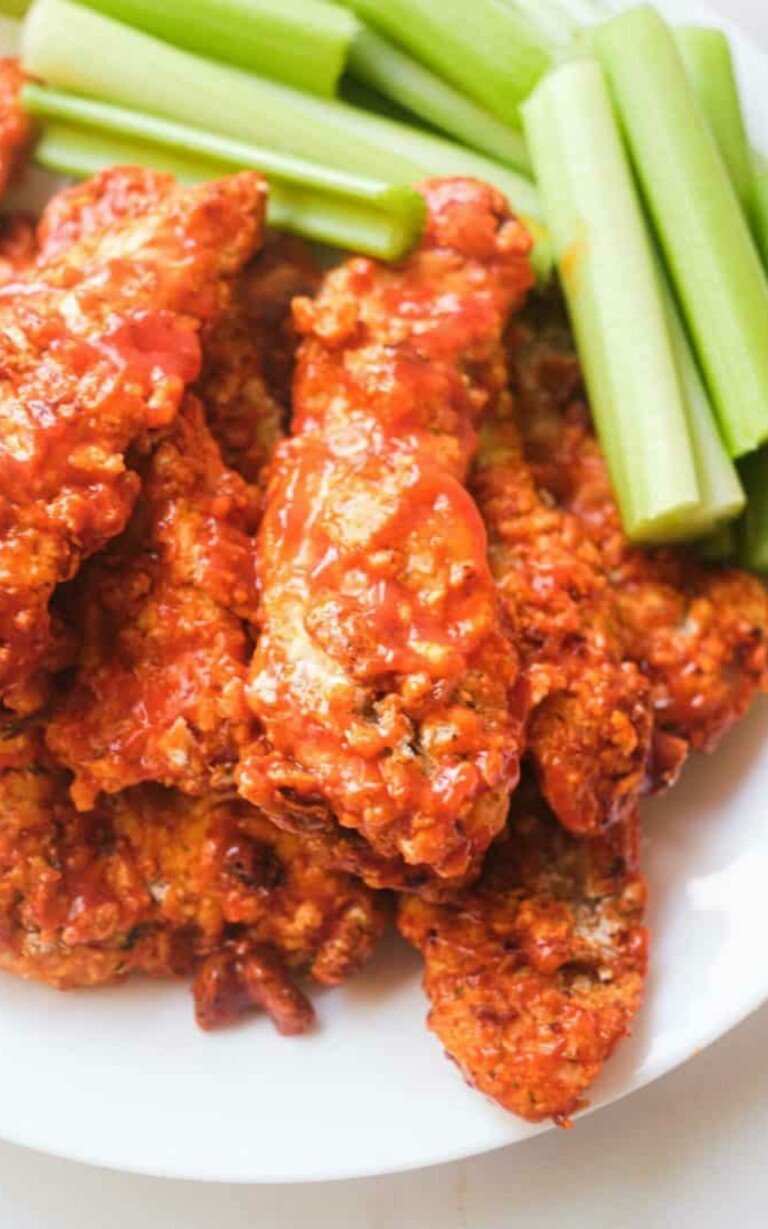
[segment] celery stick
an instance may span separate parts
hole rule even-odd
[[[691,518],[691,530],[696,536],[708,534],[724,522],[732,521],[743,512],[746,500],[736,467],[726,450],[721,437],[710,399],[666,275],[659,260],[659,274],[667,315],[667,323],[676,358],[700,495],[700,508]]]
[[[643,4],[594,29],[592,41],[605,68],[633,158],[703,370],[727,446],[734,456],[742,456],[768,439],[768,283],[745,218],[717,147],[697,102],[670,30],[655,10]]]
[[[496,0],[438,0],[340,0],[355,12],[469,97],[505,122],[514,122],[521,103],[549,68],[550,54],[538,31],[522,14]]]
[[[675,38],[696,97],[706,117],[748,218],[750,217],[752,198],[752,159],[740,100],[735,68],[728,39],[722,31],[711,28],[687,26],[676,29]]]
[[[305,95],[290,87],[194,56],[67,0],[36,0],[23,26],[22,57],[28,72],[54,86],[135,110],[141,110],[189,125],[385,182],[410,185],[430,176],[468,175],[491,182],[503,192],[537,238],[532,262],[541,281],[547,279],[552,262],[540,219],[542,206],[531,182],[498,163],[443,138],[335,101]]]
[[[740,468],[748,499],[747,508],[739,527],[739,558],[742,565],[762,573],[768,573],[768,449],[763,449],[746,458],[741,463]]]
[[[85,5],[174,45],[216,60],[221,60],[284,82],[311,93],[333,97],[359,24],[350,13],[324,0],[79,0]]]
[[[10,17],[21,17],[26,13],[32,0],[0,0],[0,14]]]
[[[272,225],[336,247],[348,248],[387,260],[399,257],[412,245],[413,233],[400,214],[375,205],[371,201],[342,196],[269,176],[268,220]],[[211,158],[167,145],[156,145],[140,139],[87,128],[70,121],[53,120],[45,123],[34,151],[35,162],[49,170],[78,178],[85,178],[113,165],[140,165],[169,172],[182,182],[192,183],[211,179],[243,168],[242,160],[231,164],[220,158]]]
[[[503,122],[463,95],[459,91],[384,38],[371,30],[362,29],[353,41],[349,57],[349,71],[365,83],[394,100],[430,124],[485,154],[526,174],[530,174],[530,162],[525,141],[520,131]]]
[[[555,71],[540,85],[523,109],[525,126],[589,390],[594,415],[627,532],[634,541],[650,543],[685,539],[700,531],[700,496],[682,392],[651,244],[602,73],[594,60],[574,60]]]

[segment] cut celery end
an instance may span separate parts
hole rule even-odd
[[[333,98],[351,46],[360,24],[351,13],[325,0],[80,0],[81,4],[181,48],[273,78],[310,93]]]
[[[594,29],[591,40],[606,71],[632,156],[728,449],[736,457],[754,450],[768,439],[768,284],[744,213],[709,128],[698,105],[670,29],[652,7],[644,5],[622,13]]]
[[[565,64],[543,81],[522,111],[554,248],[571,314],[597,426],[627,532],[633,541],[652,543],[688,539],[700,531],[700,496],[682,391],[648,233],[600,68],[593,60],[581,59]]]

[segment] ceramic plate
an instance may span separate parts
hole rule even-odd
[[[181,985],[136,984],[95,992],[66,995],[0,975],[0,1137],[62,1156],[142,1173],[208,1180],[290,1182],[380,1174],[465,1157],[524,1139],[535,1132],[468,1089],[425,1027],[418,959],[394,938],[362,977],[343,990],[316,996],[321,1029],[297,1041],[280,1039],[266,1018],[211,1037],[196,1030],[188,991]],[[727,1031],[768,998],[768,962],[763,958],[768,919],[768,705],[761,703],[715,757],[692,763],[680,788],[647,811],[645,859],[652,895],[653,973],[639,1027],[594,1090],[593,1106],[605,1105],[661,1076]],[[768,151],[768,59],[734,32],[754,137]],[[671,2],[662,5],[673,17],[703,18],[699,5]],[[40,192],[34,174],[24,191]]]

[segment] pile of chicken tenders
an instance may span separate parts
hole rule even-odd
[[[212,1029],[261,1008],[286,1035],[306,1031],[315,1021],[307,986],[340,984],[363,967],[390,921],[422,954],[430,1025],[471,1084],[525,1119],[567,1121],[640,1009],[648,959],[639,811],[642,798],[673,786],[691,752],[712,750],[768,682],[768,596],[755,577],[703,562],[691,548],[644,551],[627,543],[592,423],[561,302],[533,291],[529,235],[494,188],[468,179],[423,184],[428,219],[420,246],[397,266],[354,256],[323,270],[304,243],[265,230],[266,183],[251,172],[192,187],[143,168],[114,168],[54,196],[39,219],[5,216],[0,235],[0,968],[63,988],[92,987],[137,974],[191,979],[199,1024]],[[0,171],[5,179],[26,139],[21,115],[0,130]],[[3,64],[2,96],[13,97],[15,65]]]

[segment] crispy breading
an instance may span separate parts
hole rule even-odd
[[[637,663],[650,682],[657,729],[650,784],[660,788],[673,782],[689,749],[711,751],[748,708],[757,691],[768,688],[768,594],[757,578],[735,568],[708,565],[690,547],[643,551],[627,543],[605,463],[581,392],[577,362],[552,304],[534,310],[528,330],[512,348],[527,458],[537,483],[557,507],[571,515],[597,551],[603,574],[609,582],[621,625],[625,654]]]
[[[204,404],[208,422],[226,463],[251,482],[259,483],[279,441],[285,433],[289,419],[291,386],[297,341],[290,314],[293,297],[313,294],[319,283],[319,270],[308,246],[293,237],[268,232],[262,252],[244,269],[234,286],[232,304],[204,340],[203,371],[196,388]]]
[[[155,781],[198,796],[211,789],[232,788],[233,770],[240,751],[252,737],[252,720],[244,695],[252,644],[246,623],[256,621],[257,602],[253,542],[260,515],[260,494],[224,465],[196,397],[188,395],[182,413],[152,454],[139,466],[143,489],[127,532],[83,569],[78,600],[82,646],[74,681],[47,723],[46,738],[55,756],[75,774],[71,797],[82,811],[93,806],[100,792],[116,793],[145,781]]]
[[[76,812],[69,801],[67,774],[52,766],[35,726],[7,727],[0,742],[0,967],[63,988],[97,986],[138,972],[160,978],[195,973],[201,1022],[208,1026],[232,1017],[233,1002],[274,1010],[283,1029],[311,1023],[311,1015],[290,977],[306,975],[332,986],[346,980],[364,963],[383,928],[381,902],[351,877],[316,867],[299,838],[276,829],[244,803],[210,799],[192,800],[158,787],[142,787],[106,801],[87,815]],[[220,986],[222,964],[228,969],[230,997],[212,995],[212,987]]]
[[[200,365],[199,328],[225,307],[229,283],[258,245],[265,204],[265,185],[258,175],[245,174],[195,188],[176,188],[169,179],[164,195],[138,216],[119,220],[38,260],[26,274],[0,290],[0,543],[0,698],[21,711],[33,709],[42,699],[34,676],[46,652],[50,631],[48,604],[56,585],[73,577],[81,561],[123,530],[137,496],[139,480],[125,465],[125,450],[152,429],[167,426],[175,416],[186,386],[197,377]]]
[[[320,806],[365,839],[378,859],[396,859],[446,878],[461,877],[476,865],[505,820],[508,791],[516,785],[524,706],[516,655],[503,633],[481,519],[464,485],[482,416],[502,392],[506,376],[502,331],[530,285],[529,238],[494,189],[465,179],[427,184],[427,226],[422,244],[404,263],[390,267],[357,257],[326,276],[317,301],[295,303],[295,319],[303,337],[294,387],[294,436],[277,450],[260,539],[263,629],[253,663],[248,696],[272,750],[265,756],[261,740],[243,763],[240,789],[279,823],[298,826]]]
[[[599,554],[574,517],[559,508],[539,490],[524,455],[522,439],[514,416],[514,401],[502,402],[494,420],[483,431],[472,486],[489,535],[489,558],[507,619],[509,633],[521,657],[532,700],[527,742],[546,799],[563,824],[576,833],[594,833],[633,811],[645,784],[653,726],[649,686],[637,667],[625,658],[619,617]]]
[[[424,986],[431,1005],[428,1022],[469,1083],[511,1111],[535,1122],[552,1116],[562,1122],[584,1104],[584,1095],[619,1041],[626,1035],[640,1007],[647,964],[647,934],[642,922],[646,890],[637,868],[638,816],[617,823],[603,836],[576,840],[559,825],[540,799],[523,789],[514,803],[509,829],[489,853],[481,883],[447,903],[436,906],[411,895],[400,899],[399,929],[425,956]]]
[[[30,142],[32,129],[29,117],[21,105],[21,91],[25,81],[25,76],[19,60],[14,57],[0,57],[0,195],[3,192]]]

